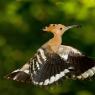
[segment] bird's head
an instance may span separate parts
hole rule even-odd
[[[47,28],[47,26],[42,30],[48,32],[52,32],[54,34],[63,35],[64,32],[70,29],[75,27],[79,27],[79,25],[77,25],[65,26],[61,24],[50,24]]]

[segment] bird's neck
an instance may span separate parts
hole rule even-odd
[[[56,34],[55,34],[53,38],[50,40],[49,44],[52,46],[57,46],[61,45],[62,41],[62,40],[61,36],[60,36]]]
[[[48,52],[49,51],[57,52],[62,42],[62,39],[60,35],[56,34],[53,35],[55,36],[51,39],[45,44],[43,46],[47,48]]]

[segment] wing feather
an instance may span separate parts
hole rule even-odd
[[[69,65],[67,66],[70,66],[74,68],[72,74],[74,76],[76,76],[76,78],[84,79],[90,77],[91,75],[87,73],[93,72],[94,74],[92,74],[93,76],[95,73],[95,71],[94,73],[92,69],[94,66],[95,68],[95,60],[94,60],[91,58],[90,58],[83,54],[78,50],[74,48],[69,46],[61,45],[58,52],[59,56]],[[87,74],[89,75],[84,75]]]
[[[30,81],[34,84],[41,85],[46,85],[53,84],[53,83],[58,81],[64,78],[64,79],[68,77],[72,79],[72,78],[74,79],[78,78],[76,79],[83,79],[93,76],[95,73],[95,60],[91,59],[92,58],[87,57],[81,53],[81,52],[76,49],[69,46],[67,46],[61,45],[57,53],[52,53],[46,52],[48,51],[42,48],[40,48],[34,56],[34,57],[29,60],[22,68],[12,72],[12,73],[7,76],[8,80],[9,79],[20,81],[27,82],[25,81]]]

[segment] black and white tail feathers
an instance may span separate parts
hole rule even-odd
[[[5,76],[5,78],[12,80],[14,80],[22,82],[31,82],[31,80],[29,70],[29,66],[31,66],[27,63],[20,69],[18,69]]]
[[[7,79],[10,79],[23,82],[30,82],[36,85],[49,85],[61,80],[62,79],[68,79],[66,78],[75,79],[86,79],[93,76],[94,74],[95,76],[95,60],[92,59],[87,57],[77,50],[71,47],[67,46],[65,46],[61,45],[58,52],[56,53],[48,53],[44,48],[40,48],[34,56],[33,58],[32,58],[20,69],[13,71],[11,74],[7,75]]]
[[[15,81],[26,82],[31,82],[30,75],[24,72],[19,70],[19,71],[16,72],[14,71],[6,76],[4,76],[8,78],[6,79],[17,80]]]

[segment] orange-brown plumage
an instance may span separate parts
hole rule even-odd
[[[43,31],[49,32],[53,33],[54,37],[48,41],[48,42],[43,45],[43,47],[47,49],[48,51],[53,52],[57,52],[59,47],[60,47],[60,46],[62,42],[62,36],[66,30],[69,30],[67,29],[75,27],[78,25],[67,26],[67,27],[61,24],[50,24],[49,26],[44,28]]]

